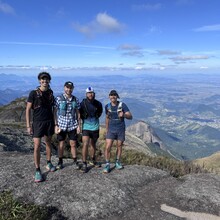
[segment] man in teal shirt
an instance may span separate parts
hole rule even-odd
[[[93,88],[89,86],[86,90],[86,98],[81,101],[80,106],[80,116],[82,120],[82,140],[83,144],[82,155],[83,164],[81,170],[81,171],[86,172],[88,171],[87,164],[86,159],[87,161],[88,149],[89,145],[91,146],[90,151],[90,155],[91,159],[90,164],[97,167],[101,167],[99,163],[97,163],[95,155],[96,155],[96,143],[99,137],[99,118],[103,111],[102,103],[95,99],[95,93]]]

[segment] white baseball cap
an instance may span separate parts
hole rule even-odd
[[[92,93],[93,92],[94,94],[94,90],[93,87],[89,87],[86,89],[86,93]]]

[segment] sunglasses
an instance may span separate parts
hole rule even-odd
[[[110,96],[117,96],[117,94],[110,94]]]
[[[49,78],[44,76],[45,77],[39,78],[42,80],[49,80]]]

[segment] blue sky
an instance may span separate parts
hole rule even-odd
[[[157,74],[180,73],[220,73],[220,12],[220,0],[73,0],[0,0],[0,73],[36,74],[43,69],[58,75],[67,74],[90,74],[94,75],[115,74],[124,74],[153,73]]]

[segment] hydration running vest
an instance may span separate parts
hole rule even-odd
[[[59,96],[60,98],[58,111],[58,115],[65,116],[66,116],[67,111],[69,103],[70,105],[71,103],[71,114],[74,114],[75,109],[77,108],[76,97],[74,96],[73,95],[71,101],[67,101],[63,94],[60,96]]]
[[[46,92],[48,93],[48,97],[44,97],[42,94],[42,92],[39,87],[35,90],[34,90],[36,93],[36,98],[33,104],[33,109],[38,109],[36,108],[42,107],[51,108],[53,104],[54,100],[53,95],[53,91],[49,88]]]
[[[110,119],[111,117],[112,111],[112,107],[111,103],[108,103],[107,106],[108,113],[107,114]],[[118,101],[117,104],[118,102],[117,113],[118,113],[122,111],[122,105],[123,103]]]

